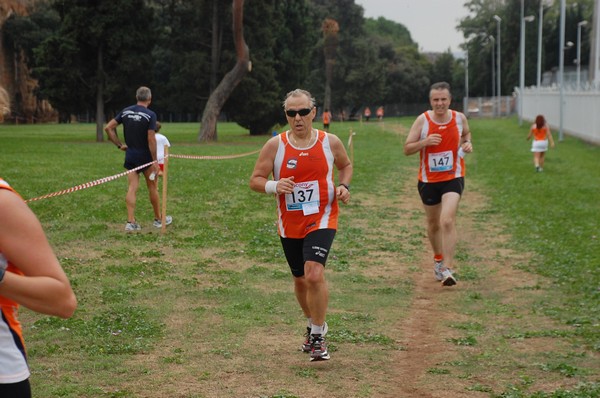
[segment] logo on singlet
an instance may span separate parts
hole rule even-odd
[[[289,169],[295,169],[297,166],[298,160],[296,158],[292,158],[288,160],[287,163],[286,167]]]

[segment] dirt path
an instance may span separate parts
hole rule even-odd
[[[492,392],[501,393],[515,384],[524,391],[551,391],[585,381],[585,377],[566,377],[558,371],[545,370],[564,364],[592,368],[590,374],[600,374],[600,362],[597,354],[590,353],[565,338],[557,338],[565,327],[536,312],[535,305],[549,290],[550,282],[536,275],[519,270],[519,265],[528,264],[528,255],[511,251],[510,237],[503,235],[500,221],[489,208],[488,198],[469,178],[457,219],[458,243],[455,267],[458,277],[458,286],[444,287],[434,279],[431,248],[425,234],[423,210],[411,174],[406,180],[403,192],[384,200],[373,195],[359,197],[360,207],[379,220],[359,219],[360,230],[381,239],[380,245],[411,245],[409,259],[397,259],[405,252],[369,247],[354,258],[354,276],[378,283],[410,282],[411,294],[399,297],[393,289],[381,318],[392,326],[372,329],[397,341],[394,347],[369,343],[339,341],[330,361],[313,364],[297,349],[301,338],[297,319],[286,323],[284,314],[272,324],[255,319],[245,325],[242,333],[222,340],[207,340],[206,326],[224,327],[224,332],[229,333],[220,303],[201,298],[193,293],[177,299],[178,307],[167,319],[169,340],[148,355],[139,356],[129,363],[141,376],[128,386],[136,397],[192,397],[313,398],[325,396],[336,398],[489,398]],[[279,291],[289,307],[296,308],[289,279],[273,278],[266,274],[258,286],[268,292]],[[249,265],[235,255],[218,262],[218,270],[225,275],[238,276]],[[330,303],[330,313],[369,315],[347,305],[345,309]],[[511,339],[504,336],[529,332],[559,331],[529,338]],[[410,231],[411,242],[396,241],[400,228]],[[201,249],[205,258],[218,257],[218,250]],[[271,311],[281,311],[282,299],[278,299]],[[202,275],[203,288],[215,283]],[[466,337],[474,340],[461,345],[455,342]],[[337,299],[333,285],[331,300]],[[199,308],[203,310],[201,317],[194,313]],[[359,299],[370,300],[367,293]]]
[[[394,354],[394,366],[398,370],[395,378],[397,389],[390,392],[391,396],[407,398],[445,398],[466,396],[475,397],[480,394],[471,392],[466,394],[463,386],[445,384],[442,388],[431,380],[433,375],[428,376],[428,370],[443,362],[455,359],[458,355],[453,345],[446,340],[456,334],[446,325],[452,321],[458,321],[460,316],[453,307],[456,296],[469,287],[469,283],[460,280],[457,286],[443,287],[434,279],[431,249],[428,239],[423,239],[423,252],[420,259],[419,272],[414,273],[414,293],[408,316],[398,326],[403,337],[400,343],[404,349]],[[459,240],[463,241],[468,235],[470,246],[482,248],[486,245],[486,235],[472,233],[473,223],[468,213],[460,209],[457,222]],[[405,197],[404,200],[408,209],[417,210],[423,208],[416,194],[411,197]],[[483,200],[480,196],[465,191],[462,207],[472,206],[474,200]],[[487,240],[488,245],[494,242]],[[456,266],[460,267],[458,260]]]

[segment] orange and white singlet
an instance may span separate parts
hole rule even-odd
[[[439,124],[433,121],[428,110],[424,114],[426,120],[421,131],[420,140],[424,140],[428,135],[436,133],[442,135],[442,140],[440,144],[433,146],[424,147],[420,152],[420,164],[418,177],[421,182],[428,183],[442,182],[465,176],[465,171],[464,154],[460,147],[461,138],[463,130],[462,119],[457,115],[456,111],[451,111],[451,120],[444,124]]]
[[[17,318],[19,304],[0,295],[0,306],[2,318],[0,321],[0,384],[8,384],[20,382],[26,380],[30,375],[29,369],[26,361],[25,346],[21,326]],[[0,266],[5,267],[7,272],[17,273],[22,275],[22,272],[5,259],[0,249]],[[0,189],[5,189],[15,192],[4,180],[0,178]]]
[[[334,158],[327,133],[316,129],[317,139],[311,147],[298,149],[289,140],[289,131],[278,135],[279,139],[279,146],[275,157],[273,173],[275,180],[294,176],[294,193],[277,196],[278,206],[278,232],[281,237],[301,239],[314,230],[323,229],[337,229],[338,213],[338,205],[335,192],[334,175]]]
[[[542,141],[547,139],[547,137],[548,129],[546,125],[541,128],[534,127],[530,130],[533,132],[534,140]]]

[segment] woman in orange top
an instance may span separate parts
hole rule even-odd
[[[534,152],[534,165],[537,172],[542,172],[543,170],[545,153],[548,149],[549,142],[553,149],[555,145],[548,125],[543,115],[538,115],[535,122],[531,127],[527,139],[528,140],[533,137],[531,152]]]
[[[330,123],[332,117],[331,112],[327,109],[326,108],[322,115],[323,121],[323,126],[326,131],[329,129]]]

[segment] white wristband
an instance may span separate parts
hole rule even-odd
[[[277,194],[277,181],[271,180],[270,180],[266,182],[265,187],[265,192],[268,194]]]

